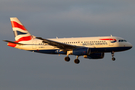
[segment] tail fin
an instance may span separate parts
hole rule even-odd
[[[10,19],[12,27],[15,37],[16,42],[24,41],[28,41],[32,39],[32,36],[24,26],[19,20],[17,17],[11,17]]]

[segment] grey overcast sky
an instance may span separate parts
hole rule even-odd
[[[135,48],[134,50],[135,42],[135,0],[0,0],[0,45],[1,43],[0,52],[0,90],[134,90],[135,88]],[[40,54],[16,49],[6,46],[6,43],[1,40],[14,40],[14,37],[9,18],[11,17],[18,17],[28,30],[32,34],[36,36],[40,36],[44,38],[67,37],[81,37],[100,36],[104,36],[111,35],[122,37],[131,43],[132,43],[133,47],[131,50],[123,52],[115,53],[116,60],[114,63],[111,59],[111,53],[106,53],[104,59],[98,60],[91,60],[80,57],[81,63],[78,65],[74,64],[73,60],[75,59],[75,56],[71,56],[71,61],[68,63],[64,61],[64,56]]]

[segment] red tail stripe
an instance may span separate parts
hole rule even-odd
[[[25,31],[27,31],[25,27],[22,25],[21,25],[18,23],[14,21],[11,21],[11,24],[13,28],[19,28]]]
[[[28,41],[32,39],[32,36],[25,36],[27,37],[22,37],[15,42],[25,41]]]

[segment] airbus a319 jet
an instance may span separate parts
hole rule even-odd
[[[113,36],[111,35],[112,36],[87,37],[69,38],[53,38],[45,39],[41,37],[38,37],[31,35],[21,22],[19,20],[17,17],[12,17],[10,18],[12,27],[15,37],[15,41],[4,40],[2,41],[8,42],[7,46],[13,47],[15,48],[29,51],[34,52],[48,54],[61,54],[66,55],[65,60],[65,61],[69,62],[70,60],[69,54],[70,55],[74,55],[76,56],[76,60],[75,58],[74,63],[78,64],[80,63],[79,56],[82,56],[87,59],[100,59],[104,58],[104,54],[110,52],[112,55],[112,60],[115,61],[114,53],[117,52],[128,50],[132,48],[132,45],[124,39],[120,37]]]

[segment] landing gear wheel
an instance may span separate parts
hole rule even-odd
[[[115,61],[115,58],[113,56],[112,61]]]
[[[70,60],[71,59],[67,56],[66,58],[65,56],[65,61],[69,62]]]
[[[75,59],[74,62],[74,63],[79,64],[80,62],[80,60],[79,59]]]
[[[112,61],[115,61],[114,52],[114,51],[111,52],[112,56]]]

